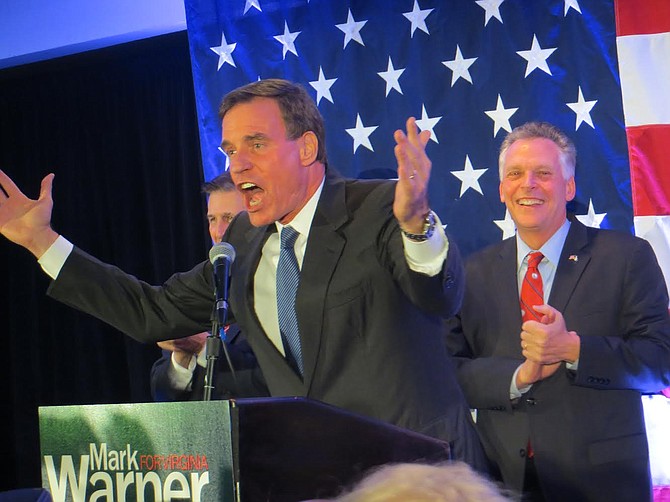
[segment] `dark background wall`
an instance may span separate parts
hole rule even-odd
[[[208,242],[204,220],[204,200],[199,190],[202,181],[191,70],[186,33],[182,32],[50,61],[0,71],[0,166],[31,198],[38,197],[40,180],[51,171],[55,173],[53,227],[85,251],[152,283],[159,283],[175,271],[186,270],[206,257]],[[37,411],[39,406],[151,401],[148,378],[150,365],[159,355],[158,347],[141,345],[95,319],[59,304],[44,295],[49,282],[31,254],[0,237],[0,338],[7,354],[0,365],[0,474],[0,490],[41,485]]]

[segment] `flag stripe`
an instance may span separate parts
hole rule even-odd
[[[670,81],[670,33],[661,33],[652,35],[631,35],[617,38],[617,46],[619,57],[619,64],[625,119],[628,127],[646,124],[670,124],[670,93],[667,86]]]
[[[652,125],[627,128],[627,133],[629,149],[634,216],[670,215],[670,156],[667,151],[670,144],[670,125]]]
[[[625,36],[633,34],[650,34],[670,31],[670,2],[667,0],[618,0],[615,2],[617,35],[620,36]]]

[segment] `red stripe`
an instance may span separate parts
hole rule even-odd
[[[641,34],[648,34],[670,32],[670,1],[666,0],[615,0],[615,13],[617,32],[617,36],[621,36]]]
[[[649,125],[627,128],[628,141],[634,214],[635,216],[670,215],[670,156],[667,151],[670,144],[670,125]]]

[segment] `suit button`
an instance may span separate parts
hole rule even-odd
[[[526,455],[526,450],[522,448],[522,449],[519,450],[519,454],[521,458],[524,458]]]
[[[532,406],[536,405],[537,403],[535,398],[527,398],[526,401],[527,405]]]

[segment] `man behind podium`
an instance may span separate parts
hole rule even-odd
[[[323,118],[303,87],[283,80],[272,79],[252,83],[226,94],[221,106],[223,149],[229,158],[232,178],[245,200],[246,211],[232,221],[225,238],[238,250],[230,282],[230,309],[257,357],[272,396],[303,396],[452,442],[454,456],[484,470],[485,459],[441,335],[442,320],[458,311],[463,293],[463,269],[456,246],[449,240],[429,206],[427,192],[432,164],[424,151],[430,131],[419,132],[413,117],[407,121],[407,132],[395,132],[398,181],[345,180],[327,166]],[[194,334],[208,328],[212,305],[212,267],[208,260],[186,273],[176,274],[160,287],[151,286],[97,260],[72,245],[50,228],[52,173],[44,178],[38,201],[28,200],[5,174],[0,172],[0,183],[7,194],[0,195],[0,229],[6,237],[31,251],[54,280],[49,289],[50,296],[98,317],[140,341],[151,341]],[[299,233],[294,249],[299,270],[299,284],[295,304],[302,371],[296,370],[279,329],[275,280],[280,252],[279,231],[289,223]]]

